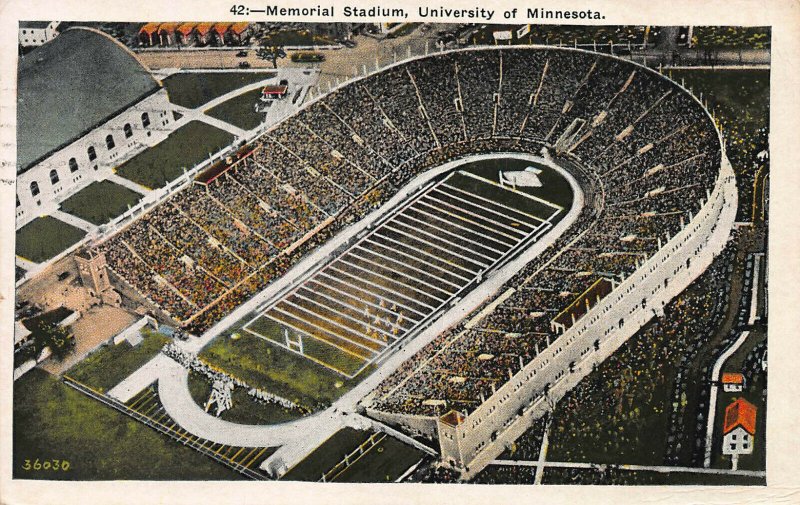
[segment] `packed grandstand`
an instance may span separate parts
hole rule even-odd
[[[713,120],[692,95],[658,73],[624,60],[571,48],[482,48],[445,52],[401,63],[353,81],[314,101],[266,133],[240,158],[161,203],[126,229],[99,246],[115,274],[190,331],[202,332],[288,271],[305,253],[380,206],[419,174],[457,158],[486,153],[541,153],[543,148],[580,183],[586,203],[569,229],[498,291],[507,295],[485,302],[480,320],[468,319],[435,338],[380,384],[368,400],[368,412],[436,419],[448,413],[447,422],[457,425],[555,342],[598,303],[656,255],[712,201],[712,194],[725,177],[723,147]],[[392,319],[396,328],[406,329],[430,300],[430,293],[393,290],[390,275],[377,275],[374,269],[390,270],[411,250],[454,249],[441,230],[447,223],[416,222],[416,237],[410,221],[384,237],[325,285],[310,287],[275,319],[294,320],[294,327],[313,334],[313,324],[335,338],[363,339],[365,356],[398,336],[391,325],[366,331],[359,317]],[[464,271],[434,258],[440,275],[407,272],[441,293],[450,293]],[[459,197],[461,208],[500,208],[451,189],[441,199]],[[381,298],[365,286],[366,281],[396,295]],[[731,195],[713,201],[731,206]],[[316,313],[300,307],[315,303]],[[297,323],[299,310],[306,321]]]

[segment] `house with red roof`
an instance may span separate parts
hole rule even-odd
[[[205,45],[209,43],[213,35],[212,30],[214,23],[203,22],[205,23],[200,23],[195,27],[195,31],[197,42],[201,45]]]
[[[239,22],[231,25],[225,35],[226,43],[233,45],[243,45],[247,43],[251,35],[251,24],[247,22]]]
[[[196,43],[196,38],[194,35],[195,27],[199,24],[196,22],[186,22],[181,24],[177,27],[175,31],[175,35],[176,43],[183,45],[192,45]]]
[[[757,408],[752,404],[743,398],[739,398],[726,407],[723,429],[723,445],[722,450],[723,454],[732,456],[733,466],[735,470],[737,464],[738,456],[744,454],[751,454],[753,450],[754,438],[756,427]]]
[[[721,382],[723,386],[723,390],[726,392],[741,392],[744,388],[745,384],[745,380],[744,375],[740,373],[724,372],[721,378]]]
[[[140,28],[138,35],[141,44],[146,46],[150,46],[158,43],[158,29],[161,24],[152,22],[144,25]]]

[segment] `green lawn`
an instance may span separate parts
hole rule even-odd
[[[39,263],[49,259],[57,255],[82,239],[86,233],[82,230],[50,216],[44,216],[35,219],[16,231],[16,255],[34,262]]]
[[[118,184],[106,180],[93,183],[70,197],[61,204],[61,210],[79,217],[96,225],[102,225],[121,215],[140,200],[142,196],[138,193]]]
[[[127,341],[116,345],[112,343],[106,344],[70,369],[66,375],[100,392],[108,391],[155,356],[170,339],[161,333],[150,332],[139,345],[132,347]]]
[[[214,107],[207,111],[206,114],[213,117],[234,125],[244,130],[250,130],[261,124],[265,120],[266,112],[255,112],[255,105],[258,101],[261,94],[261,89],[256,89],[237,96]]]
[[[348,380],[336,373],[301,356],[297,355],[241,330],[239,324],[216,338],[198,355],[201,359],[243,380],[252,386],[271,392],[313,410],[325,408],[369,374],[369,368],[354,379]],[[230,338],[233,333],[238,333],[239,339]]]
[[[292,468],[283,476],[281,480],[296,481],[318,481],[324,472],[329,470],[340,461],[347,454],[367,440],[371,433],[346,427],[334,434],[304,459]]]
[[[302,335],[303,347],[303,353],[310,358],[342,372],[351,377],[365,365],[365,360],[347,353],[342,350],[307,335]],[[288,332],[289,336],[294,340],[300,336],[297,331],[266,317],[260,317],[248,329],[278,344],[283,344],[284,332]]]
[[[248,395],[245,389],[236,386],[232,394],[232,407],[221,414],[220,418],[224,420],[239,424],[266,425],[287,422],[301,417],[302,412],[296,409],[288,409],[274,403],[261,403],[256,401]],[[189,373],[189,388],[195,402],[202,408],[209,397],[211,390],[211,383],[204,377],[196,373]],[[210,412],[214,412],[216,407],[212,406]]]
[[[13,442],[13,477],[23,479],[84,480],[239,480],[243,477],[209,458],[78,392],[41,370],[35,369],[14,383]],[[56,459],[69,462],[69,471],[24,471],[25,459],[34,462],[37,458],[41,461]]]
[[[192,121],[172,133],[166,140],[143,152],[118,167],[116,171],[119,175],[149,188],[158,188],[162,187],[182,174],[183,168],[190,169],[224,147],[229,145],[234,141],[234,136],[227,132],[199,121]]]
[[[393,482],[424,457],[425,453],[411,446],[407,445],[392,437],[387,436],[376,446],[371,449],[336,478],[336,482],[364,483]]]
[[[177,105],[189,108],[196,108],[212,100],[229,92],[252,83],[267,79],[276,75],[274,71],[259,72],[197,72],[173,74],[162,81],[168,93],[171,102]]]

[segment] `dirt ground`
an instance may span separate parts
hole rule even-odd
[[[107,305],[93,307],[82,313],[82,317],[71,326],[76,339],[76,346],[73,353],[69,355],[61,362],[51,358],[39,365],[51,374],[60,375],[80,361],[100,344],[106,341],[137,320],[139,316],[134,315],[123,309]]]

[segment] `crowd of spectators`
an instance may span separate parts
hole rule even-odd
[[[443,400],[448,408],[472,409],[556,338],[549,321],[601,277],[618,281],[631,273],[698,210],[718,171],[720,152],[713,123],[691,99],[669,81],[639,66],[596,54],[566,50],[509,47],[501,50],[470,50],[433,56],[390,68],[342,88],[307,107],[266,134],[252,152],[215,179],[184,190],[102,245],[113,270],[192,331],[203,331],[288,270],[304,254],[384,202],[420,172],[461,155],[490,152],[539,152],[546,142],[553,156],[580,162],[588,194],[605,195],[584,210],[578,220],[552,247],[506,285],[516,292],[468,331],[460,326],[446,331],[379,386],[376,408],[433,415],[437,408],[424,400]]]

